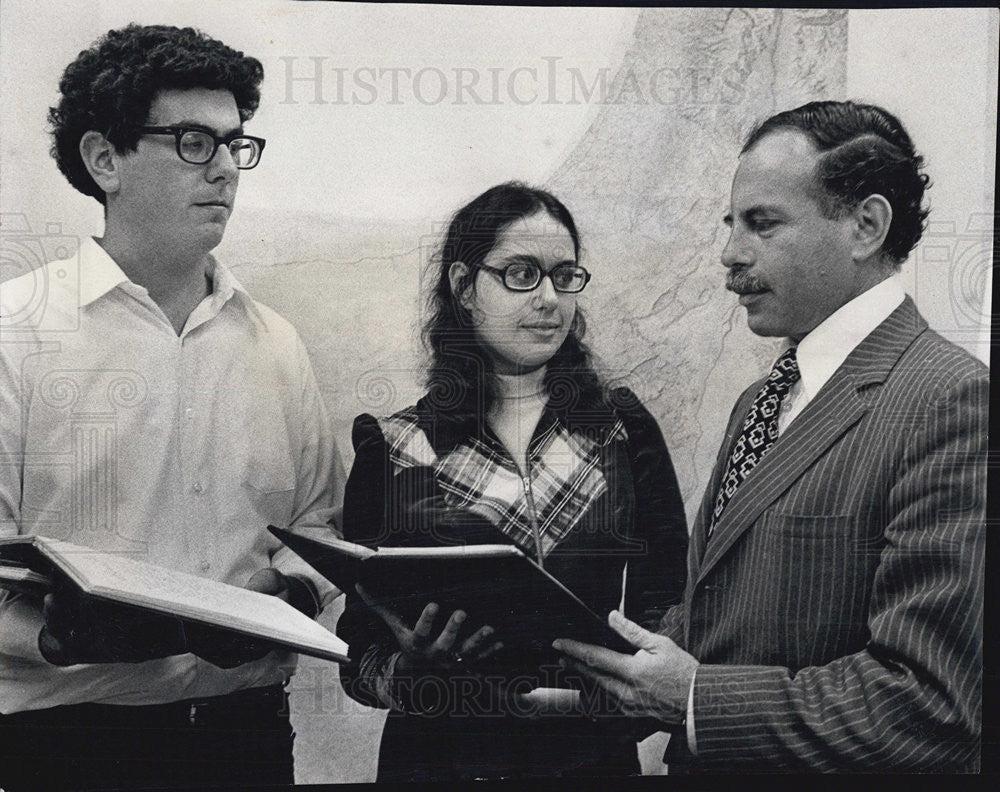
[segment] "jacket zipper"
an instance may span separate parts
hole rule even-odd
[[[540,568],[544,568],[544,563],[540,531],[530,481],[530,460],[526,459],[527,471],[521,478],[524,491],[525,492],[528,514],[532,529],[536,553],[536,560]]]

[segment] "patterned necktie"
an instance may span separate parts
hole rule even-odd
[[[781,403],[791,387],[800,377],[796,356],[796,347],[791,347],[778,358],[764,384],[758,393],[745,419],[741,433],[734,445],[717,495],[708,536],[710,536],[726,506],[742,482],[776,440],[778,435],[777,419]]]

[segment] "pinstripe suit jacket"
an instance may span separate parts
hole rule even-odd
[[[688,582],[683,601],[665,615],[661,630],[700,660],[693,694],[698,766],[705,769],[971,771],[978,769],[981,720],[982,632],[988,372],[980,362],[931,331],[908,297],[850,356],[783,434],[737,491],[707,542],[706,531],[724,465],[760,382],[743,393],[732,412],[716,465],[695,523],[688,558]],[[688,752],[674,745],[665,759],[676,766]]]

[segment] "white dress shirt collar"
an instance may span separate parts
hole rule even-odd
[[[140,299],[148,297],[148,291],[143,287],[131,281],[117,263],[93,237],[82,241],[79,253],[81,266],[80,293],[80,307],[86,307],[120,286],[129,294]],[[240,295],[242,303],[251,311],[257,313],[256,306],[246,290],[227,267],[210,255],[206,273],[212,283],[212,290],[207,298],[210,302],[210,312],[214,315],[236,294]]]
[[[81,243],[79,252],[81,272],[80,285],[80,307],[88,306],[122,284],[132,283],[114,260],[92,236]]]
[[[812,399],[837,370],[852,351],[903,302],[905,295],[899,276],[894,274],[861,294],[838,309],[803,338],[797,347],[797,360],[801,376],[801,388],[807,401]]]

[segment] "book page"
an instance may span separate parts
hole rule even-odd
[[[32,591],[40,594],[52,588],[52,580],[46,576],[23,567],[0,562],[0,589],[7,588],[17,591]]]
[[[276,597],[132,559],[100,552],[43,537],[36,537],[37,541],[54,561],[88,594],[143,607],[163,613],[231,629],[276,641],[298,648],[320,650],[333,659],[346,659],[347,644],[314,621]]]
[[[424,557],[453,558],[486,557],[521,556],[525,555],[520,549],[513,545],[495,544],[487,544],[483,545],[469,545],[430,547],[381,547],[376,551],[378,556]]]

